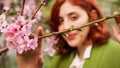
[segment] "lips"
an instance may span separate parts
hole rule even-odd
[[[78,33],[67,33],[66,35],[65,33],[65,38],[69,39],[70,40],[74,39],[77,34]]]

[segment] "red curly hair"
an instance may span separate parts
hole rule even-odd
[[[93,21],[95,20],[91,18],[93,18],[91,14],[90,16],[90,12],[93,10],[96,10],[98,18],[99,19],[103,18],[104,16],[100,8],[96,2],[95,0],[56,0],[55,4],[54,4],[52,9],[51,16],[50,20],[51,20],[50,24],[52,28],[53,31],[58,31],[58,29],[57,29],[60,24],[58,18],[59,20],[58,16],[59,18],[59,11],[61,6],[64,2],[69,1],[71,4],[79,6],[85,10],[88,14],[89,18],[89,22]],[[87,39],[92,39],[93,45],[101,45],[106,43],[110,37],[110,34],[107,28],[105,21],[103,22],[96,26],[97,25],[94,25],[90,26],[90,29]],[[69,54],[72,50],[76,50],[76,48],[74,48],[70,47],[67,43],[62,37],[60,34],[58,37],[59,38],[58,45],[57,43],[56,47],[58,54],[62,54],[61,55],[65,54]]]

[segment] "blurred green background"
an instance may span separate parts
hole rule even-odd
[[[97,0],[105,15],[105,16],[110,15],[115,11],[120,11],[120,0]],[[18,66],[16,62],[16,56],[14,51],[9,51],[5,53],[0,56],[0,68],[18,68]],[[42,22],[41,20],[42,23],[38,25],[43,26],[44,29],[50,28],[49,27],[46,22],[47,22],[47,20],[50,16],[50,12],[53,4],[55,0],[47,0],[47,1],[46,5],[41,8],[43,9],[41,9],[44,15]],[[0,34],[0,44],[1,44],[3,44],[1,45],[0,45],[0,49],[1,48],[5,46],[1,46],[3,45],[4,45],[4,38],[2,34]],[[12,3],[12,8],[13,8],[17,5],[18,6],[20,6],[19,1],[21,0],[14,0],[15,3]],[[112,25],[113,25],[117,26],[116,25],[114,21],[114,19],[112,19],[107,22],[111,23],[109,25],[110,30]],[[0,13],[3,11],[1,10],[3,6],[7,5],[7,3],[3,4],[0,3]],[[12,16],[15,12],[14,11],[14,9],[13,9],[11,14]],[[52,57],[48,57],[47,55],[47,59],[50,59]],[[36,2],[39,2],[39,0],[36,0]],[[0,0],[1,1],[3,0]],[[112,31],[111,32],[112,34]]]

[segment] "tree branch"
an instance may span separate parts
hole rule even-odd
[[[34,19],[34,17],[41,7],[45,4],[45,0],[44,0],[41,2],[40,3],[38,7],[33,14],[30,19]]]
[[[25,0],[22,1],[22,7],[21,14],[22,16],[24,12]]]
[[[120,16],[120,13],[117,14],[109,16],[106,17],[92,22],[88,23],[84,25],[79,28],[77,28],[71,27],[70,29],[60,32],[55,32],[41,36],[37,37],[40,38],[44,38],[49,37],[55,35],[62,34],[75,30],[81,30],[81,28],[87,27],[93,25],[97,23],[101,23],[103,21],[114,18],[118,16]],[[8,49],[7,47],[0,49],[0,55],[5,52],[9,50]]]
[[[39,38],[43,38],[48,37],[54,35],[62,34],[75,30],[81,30],[81,28],[82,28],[93,25],[97,23],[97,24],[102,22],[103,21],[113,18],[118,17],[116,16],[120,16],[120,13],[117,14],[109,16],[106,17],[92,22],[86,24],[78,28],[73,28],[73,27],[67,30],[60,32],[55,32],[48,34],[38,37]]]
[[[6,47],[2,48],[0,50],[0,57],[1,55],[1,54],[8,51],[8,48]]]

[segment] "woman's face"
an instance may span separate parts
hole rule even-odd
[[[87,23],[89,19],[88,16],[87,12],[79,6],[74,5],[70,4],[72,3],[66,2],[60,7],[59,18],[59,20],[60,24],[58,28],[59,31],[63,31],[68,29],[72,27],[77,28],[82,26]],[[89,27],[84,27],[86,28],[82,28],[82,31],[77,31],[77,30],[69,32],[63,35],[63,37],[71,47],[77,47],[81,45],[86,41],[86,37],[87,37],[89,31]]]

